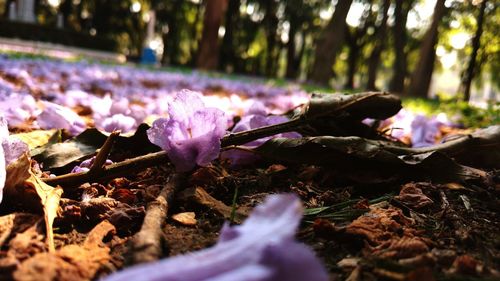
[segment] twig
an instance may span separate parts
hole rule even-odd
[[[169,162],[167,154],[164,150],[159,152],[152,153],[109,165],[96,169],[92,172],[71,173],[50,178],[45,178],[42,180],[50,185],[72,186],[87,182],[92,180],[97,181],[121,176],[139,169]],[[299,119],[294,119],[287,122],[268,126],[255,129],[238,133],[231,134],[224,136],[221,142],[221,146],[224,147],[239,145],[264,137],[274,135],[279,133],[291,131],[297,128],[303,122]],[[108,142],[112,143],[111,135],[101,149],[99,154],[104,155],[105,151],[102,153]],[[97,157],[94,163],[97,163]]]
[[[485,129],[480,132],[468,135],[464,135],[448,142],[424,148],[410,148],[388,145],[378,141],[367,140],[375,145],[379,145],[388,151],[401,155],[409,155],[437,151],[442,152],[449,156],[453,157],[461,154],[464,150],[489,149],[495,150],[499,146],[500,140],[500,129],[498,126]],[[152,166],[163,163],[169,163],[166,151],[162,151],[141,156],[103,167],[101,171],[90,174],[86,172],[68,174],[50,178],[43,179],[47,184],[54,185],[68,186],[80,184],[91,180],[95,181],[108,179],[113,177],[125,175],[130,172],[137,171],[138,169]],[[222,148],[244,144],[257,139],[267,136],[271,136],[276,134],[295,130],[305,122],[303,118],[297,118],[284,123],[259,128],[243,132],[226,135],[221,141]]]
[[[167,163],[169,162],[166,151],[162,151],[153,153],[129,159],[103,167],[103,169],[97,173],[91,174],[87,172],[72,173],[50,178],[44,178],[43,181],[52,186],[60,185],[66,187],[72,186],[91,181],[101,181],[112,178],[125,175],[143,168],[149,167],[163,163]]]
[[[288,132],[296,130],[300,126],[305,124],[305,120],[302,118],[295,118],[283,123],[276,124],[258,128],[246,131],[236,133],[232,133],[223,137],[221,141],[221,146],[226,147],[232,145],[240,145],[265,137],[270,136],[281,133]]]
[[[103,168],[110,152],[117,138],[120,134],[120,131],[113,131],[108,137],[97,154],[95,158],[92,166],[90,167],[89,174],[94,174],[100,172]]]
[[[171,205],[176,192],[178,191],[183,184],[186,174],[174,174],[169,180],[156,199],[148,204],[146,214],[141,229],[134,237],[131,243],[131,250],[133,254],[132,258],[134,264],[149,262],[159,259],[162,255],[162,229],[166,219],[170,205]]]

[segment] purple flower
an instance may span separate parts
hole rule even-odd
[[[154,281],[158,280],[185,281],[203,280],[220,281],[226,280],[253,281],[279,281],[283,280],[292,281],[328,281],[328,276],[324,268],[313,252],[306,246],[295,241],[294,236],[302,215],[300,200],[294,194],[270,195],[263,204],[257,206],[245,222],[239,226],[230,226],[226,223],[222,228],[218,243],[211,248],[188,254],[165,259],[158,262],[133,267],[109,276],[105,281],[136,280],[141,281],[145,280]]]
[[[56,104],[49,102],[45,102],[45,108],[43,112],[38,116],[37,121],[40,128],[45,129],[65,129],[69,131],[71,135],[76,135],[82,132],[86,129],[86,125],[83,119],[76,113],[72,110],[66,107]]]
[[[136,125],[136,120],[130,116],[126,116],[122,114],[116,114],[112,116],[105,118],[101,123],[99,127],[100,127],[107,132],[112,132],[116,130],[120,130],[122,133],[126,133],[131,131],[135,129]]]
[[[226,130],[227,124],[227,120],[223,111],[215,108],[206,108],[199,93],[186,90],[179,92],[173,102],[169,103],[168,112],[170,117],[157,119],[148,131],[148,137],[151,142],[159,146],[167,152],[170,159],[178,171],[189,171],[197,165],[205,166],[218,157],[220,150],[220,141]]]
[[[424,147],[433,145],[436,143],[436,139],[440,133],[440,128],[442,125],[442,123],[434,118],[430,119],[422,115],[417,115],[411,124],[412,133],[411,136],[412,146],[417,148],[420,147]]]
[[[275,124],[282,123],[289,121],[288,117],[280,116],[266,116],[265,108],[261,103],[257,103],[251,106],[248,113],[253,113],[245,116],[233,127],[232,133],[240,132],[258,128]],[[230,160],[231,165],[236,166],[247,165],[253,163],[260,158],[256,155],[249,152],[234,149],[223,152],[221,158]],[[252,148],[260,146],[269,139],[277,137],[296,138],[301,137],[301,135],[295,132],[290,132],[274,135],[274,136],[262,138],[248,143],[244,146]]]
[[[89,171],[92,166],[94,163],[96,157],[95,156],[93,157],[88,159],[81,162],[80,165],[75,166],[72,170],[71,173],[76,173],[85,172]],[[113,160],[112,162],[109,158],[105,161],[105,165],[108,165],[113,164]]]
[[[6,119],[2,116],[0,116],[0,202],[2,201],[3,195],[3,189],[5,184],[6,176],[6,170],[7,166],[16,160],[29,150],[28,145],[20,140],[10,136],[9,135],[8,127]]]

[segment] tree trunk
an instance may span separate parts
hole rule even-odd
[[[445,0],[437,0],[435,7],[432,22],[424,37],[420,48],[418,61],[417,65],[412,74],[410,84],[406,94],[409,96],[427,98],[434,67],[435,57],[436,57],[435,50],[438,39],[438,27],[446,11]]]
[[[229,66],[234,70],[236,56],[233,45],[234,28],[238,21],[240,2],[240,0],[229,0],[227,13],[225,19],[225,32],[221,48],[220,65],[220,70],[226,71]]]
[[[477,18],[477,27],[476,32],[472,41],[472,52],[470,56],[467,69],[464,73],[463,78],[461,84],[461,88],[463,93],[463,97],[464,101],[470,101],[470,93],[472,81],[476,73],[476,63],[477,59],[478,51],[480,47],[480,42],[483,30],[484,17],[485,11],[487,4],[487,0],[483,0],[480,7],[479,14]]]
[[[347,77],[346,81],[344,85],[344,88],[349,89],[354,89],[355,87],[355,80],[354,82],[356,71],[356,67],[358,59],[360,49],[358,45],[357,44],[357,32],[351,32],[354,34],[349,34],[349,30],[347,30],[347,37],[346,35],[348,46],[349,46],[348,51],[348,57],[347,62],[348,66],[347,73]]]
[[[187,64],[187,66],[194,68],[197,64],[197,60],[199,59],[199,53],[198,51],[200,47],[200,40],[198,40],[198,31],[197,27],[199,22],[202,15],[202,9],[203,5],[201,1],[198,3],[189,3],[195,6],[196,13],[195,14],[194,22],[189,25],[190,31],[190,44],[189,52],[190,58]],[[216,32],[217,36],[215,42],[218,49],[216,50],[218,55],[220,51],[219,52],[218,36],[218,32],[220,25],[216,28]],[[224,10],[220,21],[222,24],[222,19],[224,16],[225,11]],[[218,56],[216,62],[217,64],[214,69],[218,66]],[[207,5],[205,5],[205,14],[206,10]],[[207,3],[212,1],[208,0]],[[227,2],[229,0],[226,0],[226,4]],[[179,42],[176,43],[179,44]],[[227,3],[226,6],[227,8]]]
[[[167,36],[169,37],[163,39],[168,39],[167,42],[167,48],[166,52],[168,57],[169,64],[174,65],[179,65],[180,63],[179,56],[180,58],[180,48],[179,44],[180,40],[180,26],[179,22],[182,20],[178,17],[183,14],[182,8],[183,0],[175,0],[174,4],[172,9],[167,17],[168,32]]]
[[[377,30],[377,33],[375,39],[375,45],[370,56],[368,63],[368,79],[366,88],[369,90],[376,90],[376,84],[375,86],[377,75],[377,70],[380,63],[381,55],[385,45],[387,30],[387,21],[389,16],[388,12],[391,0],[384,0],[383,13],[383,17],[381,22]]]
[[[276,15],[277,9],[277,3],[273,0],[267,0],[266,3],[266,13],[264,21],[265,21],[266,36],[267,46],[267,57],[265,67],[265,74],[269,76],[273,76],[273,70],[276,63],[276,43],[277,31],[278,19]]]
[[[202,36],[199,48],[197,62],[196,64],[198,68],[210,70],[216,69],[218,65],[219,50],[218,37],[218,31],[222,21],[229,0],[208,0],[205,7],[204,20]]]
[[[5,1],[4,9],[4,13],[2,17],[5,19],[8,19],[9,15],[10,6],[12,2],[15,2],[15,0],[9,0]]]
[[[332,68],[337,53],[340,49],[345,39],[346,19],[352,0],[343,0],[337,2],[334,13],[328,25],[325,27],[317,41],[312,70],[310,74],[310,80],[316,83],[324,85],[328,85],[331,77],[333,73]]]
[[[69,18],[73,10],[73,5],[72,0],[65,0],[60,4],[59,9],[63,17],[63,27],[66,29],[70,28],[69,27]]]
[[[395,17],[395,21],[393,29],[394,43],[394,49],[395,57],[393,65],[393,75],[390,84],[389,89],[391,92],[402,93],[404,92],[404,84],[407,73],[407,59],[405,49],[407,42],[407,31],[406,29],[407,17],[412,5],[413,1],[395,0],[396,3],[394,13]]]
[[[294,15],[290,15],[290,21],[289,39],[286,45],[287,47],[287,57],[286,78],[288,78],[292,79],[296,77],[297,73],[297,71],[295,63],[295,53],[296,51],[295,38],[297,31],[297,27],[296,20]]]

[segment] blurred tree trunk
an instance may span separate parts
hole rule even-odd
[[[168,61],[169,64],[174,65],[180,65],[180,48],[179,44],[180,40],[180,23],[181,19],[178,17],[183,15],[182,4],[183,6],[183,0],[173,0],[174,4],[172,9],[166,15],[167,19],[168,33],[164,34],[163,40],[164,40],[164,46],[167,47],[163,55],[162,62],[163,64]],[[166,39],[166,45],[165,43]]]
[[[4,8],[4,12],[2,17],[5,19],[8,19],[9,15],[9,11],[11,3],[17,1],[15,0],[7,0],[6,2],[5,0]]]
[[[218,31],[224,15],[229,0],[208,0],[206,3],[204,16],[202,37],[200,42],[196,66],[203,69],[212,70],[216,69],[218,65],[219,50],[218,39]]]
[[[239,16],[240,0],[229,0],[228,9],[226,13],[225,22],[225,32],[221,48],[220,65],[220,70],[226,71],[228,67],[234,70],[236,55],[233,44],[234,42],[234,28],[238,21]]]
[[[350,89],[354,89],[355,85],[354,79],[356,71],[356,67],[360,50],[359,46],[356,44],[357,38],[356,32],[352,32],[352,35],[347,29],[346,34],[346,39],[348,47],[347,70],[347,78],[343,88]]]
[[[435,59],[436,55],[435,50],[438,39],[438,27],[446,11],[445,0],[437,0],[434,10],[431,26],[430,26],[425,35],[421,44],[417,65],[412,74],[409,87],[406,92],[407,96],[427,98],[429,89],[433,72]]]
[[[277,33],[278,19],[276,14],[277,10],[277,3],[273,0],[265,1],[266,5],[265,10],[265,19],[264,17],[266,35],[267,47],[267,55],[265,67],[265,74],[268,76],[273,76],[273,70],[276,63],[277,57],[276,53]]]
[[[295,38],[298,31],[298,17],[293,9],[287,9],[285,10],[289,15],[289,23],[290,25],[288,42],[286,43],[287,53],[287,64],[285,77],[291,79],[296,78],[297,74],[296,51],[296,45]]]
[[[287,43],[286,42],[287,52],[287,59],[286,78],[290,78],[291,79],[296,78],[297,74],[296,51],[295,37],[297,33],[297,25],[295,21],[293,16],[291,16],[290,22],[289,39]]]
[[[197,27],[199,22],[202,15],[202,9],[203,5],[201,0],[200,3],[191,3],[191,5],[194,5],[196,10],[194,22],[190,26],[191,30],[191,38],[190,42],[191,42],[189,50],[190,58],[189,63],[188,61],[188,66],[195,67],[199,57],[196,55],[199,54],[196,50],[200,48],[199,47],[198,30]],[[217,28],[217,37],[216,42],[219,47],[218,40],[218,31],[220,24]],[[221,17],[221,24],[224,16],[223,14]],[[208,0],[209,2],[214,0]],[[206,11],[206,5],[205,7],[205,13]],[[227,2],[229,0],[226,0],[226,4]],[[216,50],[219,52],[219,49]],[[226,6],[227,8],[227,3]],[[218,64],[218,59],[217,62]]]
[[[393,65],[393,75],[390,84],[389,89],[391,92],[404,93],[404,84],[407,73],[407,59],[405,49],[407,42],[407,33],[406,26],[408,14],[411,8],[414,1],[408,1],[396,0],[395,9],[394,11],[395,21],[393,29],[394,45],[394,49],[395,57]]]
[[[70,28],[69,27],[69,18],[73,10],[73,1],[71,0],[65,0],[60,4],[59,9],[60,13],[62,14],[63,20],[63,27],[66,29]]]
[[[369,58],[368,65],[368,79],[366,88],[369,90],[376,90],[376,84],[375,86],[377,76],[377,72],[380,62],[381,58],[381,54],[385,46],[386,36],[387,32],[387,21],[389,16],[388,12],[391,0],[384,0],[383,5],[383,17],[381,22],[377,29],[375,39],[374,37],[375,44]]]
[[[483,31],[484,16],[487,3],[487,0],[483,0],[481,4],[478,16],[476,21],[477,23],[477,28],[474,36],[472,42],[472,52],[470,56],[467,69],[464,73],[463,78],[461,82],[461,91],[463,94],[463,98],[466,102],[470,100],[470,93],[472,81],[477,72],[478,67],[476,66],[478,51],[482,43],[480,42]]]
[[[368,1],[368,5],[366,5],[362,15],[358,27],[353,28],[351,32],[346,25],[346,31],[345,36],[347,43],[348,47],[348,61],[347,78],[344,87],[347,89],[355,89],[355,77],[359,60],[361,55],[363,54],[363,49],[369,39],[367,32],[370,27],[373,27],[376,19],[372,12],[372,1]]]
[[[324,85],[329,85],[329,80],[333,74],[332,67],[334,63],[337,52],[339,51],[344,42],[346,26],[346,19],[352,0],[343,0],[337,2],[334,12],[330,21],[322,32],[316,43],[316,46],[313,65],[309,79],[313,82]]]

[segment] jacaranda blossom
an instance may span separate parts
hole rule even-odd
[[[436,142],[437,137],[441,134],[440,128],[443,124],[435,118],[428,118],[422,115],[417,115],[411,124],[412,134],[411,136],[412,146],[417,148],[422,147],[433,146]]]
[[[203,102],[199,93],[187,90],[183,90],[177,94],[176,98],[170,103],[168,109],[169,118],[161,118],[156,120],[148,131],[148,137],[150,141],[165,150],[178,171],[189,171],[197,165],[201,166],[205,166],[218,157],[221,146],[221,138],[226,133],[227,121],[224,112],[218,109],[206,107]]]
[[[2,116],[0,116],[0,202],[2,201],[3,195],[3,189],[5,184],[6,176],[6,169],[8,165],[16,160],[28,151],[28,145],[20,140],[13,137],[9,136],[9,133],[6,119]]]
[[[95,156],[93,157],[88,159],[81,162],[80,165],[75,166],[72,170],[71,173],[77,173],[84,172],[88,172],[94,163],[94,162],[96,158]],[[113,164],[113,161],[109,160],[111,159],[106,159],[104,165],[108,165]]]
[[[41,129],[64,129],[68,130],[71,135],[76,135],[84,131],[87,127],[83,119],[79,115],[69,108],[54,103],[48,102],[44,102],[45,108],[41,114],[37,118],[37,122]]]
[[[324,267],[311,249],[304,245],[295,241],[294,236],[302,215],[300,200],[293,194],[270,195],[263,204],[257,206],[245,222],[239,226],[224,225],[217,244],[211,248],[188,254],[165,259],[158,262],[136,266],[114,274],[109,277],[104,281],[158,281],[162,280],[177,281],[199,281],[203,280],[218,281],[234,280],[243,281],[325,281],[329,279]]]
[[[236,124],[232,130],[232,133],[236,133],[267,126],[290,121],[286,116],[268,116],[266,108],[263,104],[257,102],[250,107],[246,115],[242,117],[240,121]],[[222,153],[221,158],[230,160],[231,165],[236,166],[247,165],[252,163],[259,159],[260,157],[250,152],[232,149]],[[245,144],[245,147],[254,148],[260,146],[269,139],[277,137],[296,138],[301,137],[301,135],[295,132],[289,132],[259,139]]]

